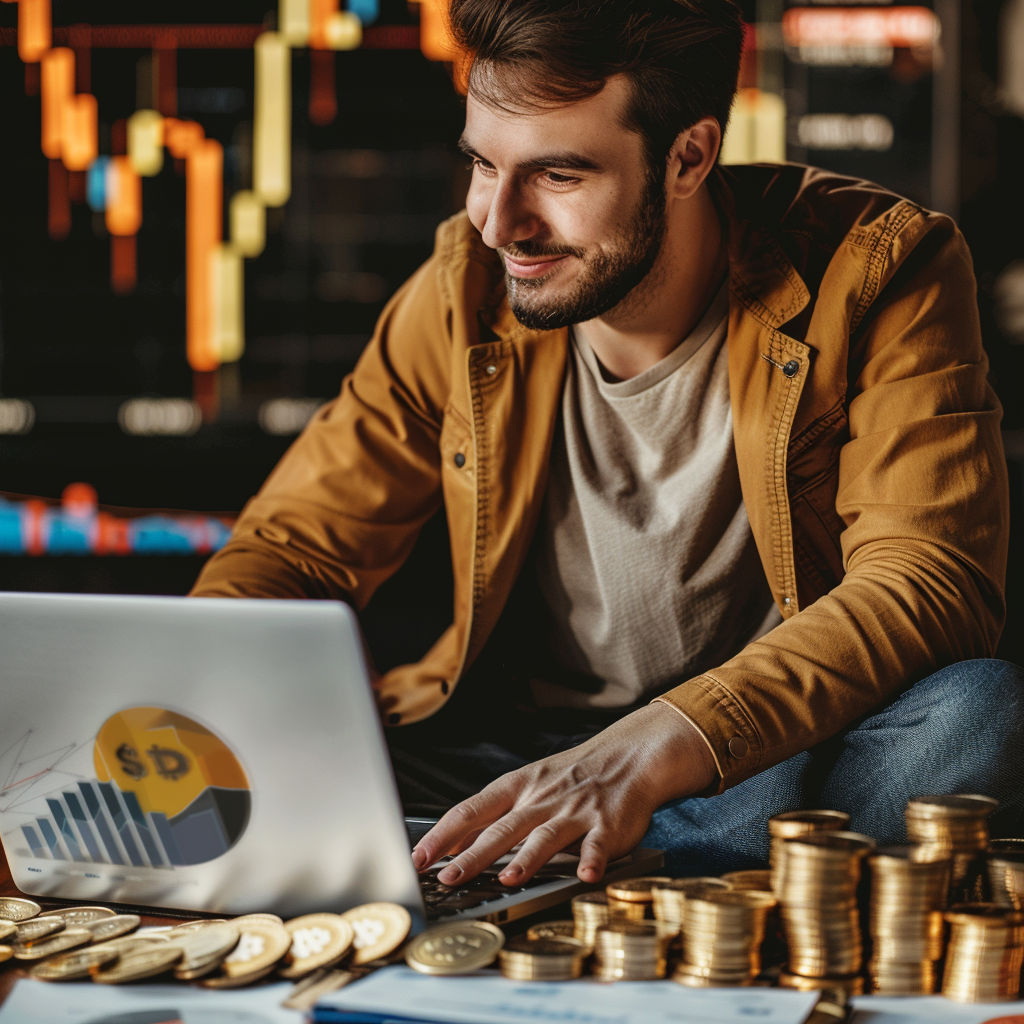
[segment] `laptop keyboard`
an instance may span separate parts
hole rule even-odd
[[[499,880],[497,871],[485,871],[468,882],[455,886],[446,885],[437,881],[437,875],[444,867],[436,867],[420,876],[420,886],[428,920],[434,920],[527,891],[535,886],[551,882],[554,878],[551,874],[535,876],[520,886],[506,886]]]

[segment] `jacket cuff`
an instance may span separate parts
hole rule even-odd
[[[728,689],[710,675],[705,674],[694,678],[655,699],[667,704],[693,724],[707,742],[721,777],[720,785],[707,796],[722,792],[758,772],[763,752],[760,738],[747,712]]]

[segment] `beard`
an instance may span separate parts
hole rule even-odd
[[[546,278],[523,280],[504,274],[510,307],[519,322],[533,330],[552,330],[586,322],[604,314],[622,302],[650,273],[662,248],[667,226],[667,202],[663,180],[651,173],[630,221],[631,226],[626,235],[612,247],[591,255],[584,249],[525,241],[502,247],[512,258],[535,258],[541,256],[570,255],[582,260],[582,271],[568,294],[545,300],[541,293]]]

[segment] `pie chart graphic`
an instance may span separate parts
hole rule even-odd
[[[171,865],[192,865],[208,862],[226,853],[243,835],[251,812],[250,783],[235,753],[213,732],[183,714],[150,705],[120,711],[106,720],[95,737],[94,762],[99,783],[115,785],[138,822],[140,814],[155,833]]]

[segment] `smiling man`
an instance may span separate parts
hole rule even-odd
[[[715,873],[764,861],[770,814],[820,803],[851,812],[854,826],[885,841],[901,839],[906,798],[924,792],[982,791],[1002,800],[995,831],[1019,828],[1024,788],[1017,746],[1024,703],[1020,670],[990,659],[1001,629],[1009,505],[996,399],[987,384],[969,253],[953,223],[872,185],[793,165],[720,169],[716,161],[738,74],[743,26],[731,0],[452,0],[452,29],[472,60],[462,147],[474,164],[466,212],[439,226],[434,255],[392,298],[356,370],[308,427],[243,514],[228,545],[208,563],[193,592],[200,595],[343,598],[360,610],[409,555],[423,526],[443,505],[449,528],[455,599],[450,625],[421,660],[386,671],[375,684],[400,789],[409,811],[444,814],[412,854],[418,868],[453,853],[442,882],[466,880],[518,845],[501,879],[521,883],[559,849],[578,849],[585,882],[639,842],[665,849],[671,870]]]

